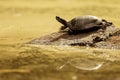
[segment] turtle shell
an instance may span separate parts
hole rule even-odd
[[[81,16],[77,17],[68,22],[69,28],[72,30],[84,30],[96,27],[100,27],[100,24],[102,24],[102,19],[97,18],[99,17],[93,16]]]

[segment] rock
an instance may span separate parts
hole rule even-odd
[[[105,30],[101,30],[100,28],[100,30],[84,33],[74,34],[70,34],[66,31],[62,31],[53,33],[39,38],[33,40],[27,43],[29,44],[44,45],[70,45],[74,46],[78,45],[79,46],[87,46],[85,45],[93,47],[106,48],[113,48],[113,47],[118,49],[119,48],[120,50],[120,28],[117,28],[112,25],[112,26],[107,27]],[[118,47],[115,47],[116,46]]]
[[[105,41],[103,41],[96,43],[94,47],[102,48],[113,49],[120,49],[120,36],[113,36],[111,37]]]

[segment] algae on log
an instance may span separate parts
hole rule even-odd
[[[30,44],[45,45],[70,45],[74,46],[76,45],[83,46],[87,46],[85,45],[93,47],[108,48],[114,48],[112,47],[119,48],[120,48],[120,34],[119,36],[120,32],[120,28],[117,28],[112,25],[112,26],[107,27],[105,30],[98,29],[100,30],[90,32],[75,34],[70,34],[66,31],[61,31],[50,34],[39,38],[33,40],[27,43]],[[115,40],[119,40],[118,41],[114,41],[114,38],[115,36],[116,38]],[[114,46],[118,46],[116,47]],[[114,43],[115,42],[117,43]]]

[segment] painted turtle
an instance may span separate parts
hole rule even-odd
[[[108,26],[112,25],[112,23],[111,22],[107,22],[105,19],[101,19],[95,16],[89,15],[85,15],[87,16],[81,16],[74,18],[71,20],[70,21],[66,21],[66,20],[61,18],[57,16],[56,15],[56,20],[62,24],[64,25],[62,26],[61,26],[60,30],[65,30],[67,27],[71,33],[78,33],[85,32],[89,32],[100,29],[100,28],[104,29]]]

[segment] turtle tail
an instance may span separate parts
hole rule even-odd
[[[56,16],[56,20],[62,24],[67,27],[68,25],[67,26],[67,21],[63,19],[58,16]]]

